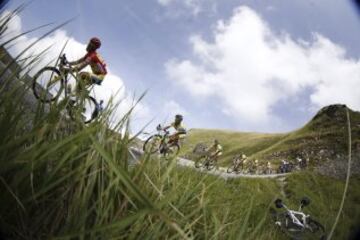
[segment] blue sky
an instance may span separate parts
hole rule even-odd
[[[158,122],[170,121],[172,115],[178,112],[184,112],[186,125],[190,128],[206,128],[229,129],[241,131],[282,132],[298,128],[311,118],[320,107],[332,103],[345,103],[356,110],[360,110],[360,97],[355,87],[360,81],[360,47],[358,43],[360,36],[360,19],[350,1],[338,0],[329,1],[321,0],[314,1],[296,0],[292,1],[280,0],[259,1],[225,0],[126,0],[122,1],[68,0],[59,1],[35,0],[21,13],[21,29],[26,30],[50,22],[60,23],[73,17],[77,18],[64,28],[65,36],[73,38],[74,42],[85,44],[90,37],[97,36],[103,40],[103,46],[100,50],[114,76],[110,82],[119,81],[126,89],[126,94],[139,93],[148,90],[140,110],[143,114],[138,115],[138,125],[144,124],[154,118],[154,123],[151,127]],[[24,1],[13,0],[8,7],[12,9]],[[28,38],[36,38],[42,32],[35,32]],[[103,95],[109,94],[104,90]]]

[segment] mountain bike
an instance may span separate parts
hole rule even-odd
[[[280,209],[281,208],[286,210],[282,212],[278,212],[272,208],[270,210],[275,222],[275,225],[284,233],[292,239],[317,239],[324,240],[326,239],[326,235],[324,226],[302,211],[304,207],[310,204],[310,198],[305,197],[300,200],[300,206],[298,211],[291,210],[285,205],[281,199],[276,199],[275,204],[276,208]]]
[[[180,148],[179,144],[177,142],[173,142],[169,143],[169,136],[170,132],[166,130],[163,129],[161,125],[158,125],[156,129],[158,133],[153,135],[146,139],[143,146],[143,150],[145,153],[152,154],[157,153],[157,152],[161,154],[166,158],[172,158],[176,156],[179,152]]]
[[[246,174],[257,174],[259,170],[259,165],[254,163],[252,160],[248,160],[250,161],[245,161],[247,162],[242,165],[244,165],[243,169],[243,173]]]
[[[240,172],[243,167],[243,160],[239,157],[241,156],[235,156],[233,160],[233,164],[232,165],[228,167],[227,172],[227,173],[231,173],[235,172],[236,174],[240,173]]]
[[[59,59],[57,67],[48,66],[41,69],[36,73],[33,79],[32,89],[35,97],[40,101],[46,103],[50,103],[57,100],[64,101],[69,100],[67,106],[68,114],[73,120],[79,117],[86,123],[89,123],[97,117],[98,117],[103,108],[103,101],[102,100],[98,103],[95,98],[89,95],[89,93],[93,86],[82,87],[80,94],[77,94],[76,99],[69,99],[68,97],[72,89],[78,89],[80,83],[77,80],[78,73],[72,69],[68,62],[65,53]],[[94,84],[100,85],[102,83],[98,82]],[[65,67],[70,70],[65,71]]]
[[[210,170],[214,169],[217,165],[216,156],[208,152],[207,153],[201,156],[194,162],[195,168],[199,168],[203,167],[210,171]]]

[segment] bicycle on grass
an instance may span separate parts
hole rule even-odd
[[[281,212],[277,212],[275,209],[271,208],[270,211],[274,219],[275,225],[284,233],[292,239],[317,239],[324,240],[326,239],[326,235],[324,226],[317,221],[313,219],[310,215],[306,214],[302,211],[304,207],[310,204],[310,198],[304,197],[300,202],[300,206],[298,211],[292,210],[285,205],[281,199],[276,199],[275,204],[276,208],[280,209],[281,208],[285,210]]]

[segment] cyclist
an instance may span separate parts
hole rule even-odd
[[[233,165],[235,166],[239,166],[241,164],[242,160],[242,154],[237,154],[233,159]]]
[[[239,166],[243,167],[243,166],[247,161],[247,156],[244,154],[239,154],[237,158],[235,159],[234,164],[238,164]]]
[[[217,166],[218,157],[220,157],[222,155],[223,151],[223,149],[221,145],[220,145],[218,140],[216,139],[214,139],[213,145],[208,149],[208,153],[210,156],[214,161],[216,166]]]
[[[185,128],[183,124],[182,125],[183,117],[183,116],[179,114],[177,114],[176,116],[175,114],[175,119],[173,123],[172,123],[168,126],[164,127],[164,130],[166,130],[170,128],[174,128],[176,132],[173,134],[169,136],[169,140],[168,144],[172,144],[175,143],[179,144],[179,140],[185,138],[187,133]]]
[[[307,164],[305,159],[298,157],[296,158],[297,162],[299,168],[302,169],[306,168],[306,164]]]
[[[101,47],[101,42],[99,38],[95,37],[90,39],[88,44],[86,48],[87,54],[78,60],[67,63],[71,66],[72,70],[79,71],[83,70],[87,66],[91,67],[92,72],[80,72],[79,75],[81,83],[79,84],[84,84],[84,86],[90,85],[92,84],[96,84],[100,85],[104,79],[107,73],[106,65],[104,61],[97,51],[95,51]],[[66,70],[71,70],[69,69],[63,69]]]
[[[237,155],[233,163],[235,167],[236,165],[238,169],[241,168],[243,170],[244,169],[246,164],[247,164],[247,156],[244,154],[240,154],[238,155]]]
[[[257,172],[259,168],[259,163],[257,159],[255,159],[253,163],[252,168],[253,173],[257,173]]]
[[[242,154],[242,167],[244,171],[246,169],[244,168],[249,168],[249,161],[246,155],[244,154]]]
[[[289,162],[285,160],[281,160],[280,171],[281,173],[285,173],[290,172],[290,164]]]
[[[94,37],[90,39],[88,44],[86,48],[87,54],[78,60],[66,63],[70,66],[68,67],[63,67],[61,70],[64,72],[75,71],[79,72],[86,67],[89,66],[91,67],[92,73],[83,71],[79,73],[79,78],[77,83],[77,87],[76,91],[82,90],[81,86],[86,86],[94,84],[102,85],[101,84],[105,77],[107,73],[106,65],[102,57],[98,54],[96,50],[100,48],[101,42],[99,38]],[[50,86],[55,82],[59,80],[61,76],[57,76],[52,79],[49,83]],[[71,88],[69,84],[68,91],[71,92]]]
[[[266,173],[271,174],[272,172],[272,167],[270,161],[268,161],[266,167]]]

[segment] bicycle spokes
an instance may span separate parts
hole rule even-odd
[[[63,92],[63,81],[62,77],[60,73],[57,69],[51,67],[47,67],[42,69],[34,76],[33,89],[33,91],[36,97],[42,101],[45,102],[50,102],[60,97]]]
[[[82,122],[88,123],[92,121],[96,116],[94,116],[98,114],[93,114],[96,112],[96,108],[97,104],[94,98],[93,98],[89,96],[89,97],[82,98],[84,97],[78,97],[78,98],[74,100],[74,99],[69,100],[69,113],[72,119],[77,120],[84,121]]]

